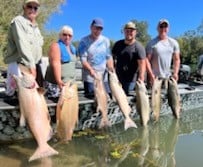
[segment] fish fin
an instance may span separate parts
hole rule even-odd
[[[126,118],[128,119],[125,119],[124,124],[124,129],[127,130],[127,129],[132,127],[133,129],[133,127],[136,128],[137,128],[137,126],[130,118]]]
[[[50,146],[46,143],[46,144],[41,147],[38,147],[34,153],[29,159],[29,162],[34,160],[50,156],[55,155],[56,155],[59,153]]]
[[[110,127],[111,125],[111,124],[108,119],[106,119],[102,118],[100,123],[99,128],[100,129],[104,127]]]
[[[20,126],[23,127],[26,125],[26,121],[24,116],[21,112],[20,119]]]

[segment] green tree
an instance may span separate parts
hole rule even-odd
[[[3,56],[1,56],[5,53],[6,47],[6,41],[8,29],[10,22],[14,17],[22,13],[22,9],[23,1],[25,0],[9,0],[3,1],[4,0],[0,1],[0,66],[3,65],[4,65],[2,60]],[[55,37],[54,33],[46,33],[46,31],[44,29],[44,25],[45,23],[48,19],[51,14],[55,12],[60,12],[60,5],[64,4],[65,2],[65,0],[40,0],[41,5],[40,8],[40,13],[37,19],[39,25],[41,30],[42,30],[42,34],[44,37],[45,42],[45,46],[44,53],[48,52],[47,51],[46,49],[48,48],[48,42],[46,41],[49,41],[55,38]]]

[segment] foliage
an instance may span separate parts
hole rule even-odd
[[[0,1],[0,44],[1,42],[0,49],[0,66],[4,65],[2,59],[4,53],[6,49],[6,43],[8,28],[11,20],[16,16],[23,13],[22,12],[23,0],[8,0],[4,1]],[[47,53],[47,50],[49,42],[55,38],[56,34],[57,33],[46,33],[43,26],[48,19],[49,16],[54,12],[60,12],[59,8],[60,6],[61,5],[65,3],[65,0],[40,0],[40,5],[41,3],[40,9],[40,13],[38,19],[37,17],[37,21],[41,30],[42,30],[42,34],[44,37],[45,42],[44,49],[44,53]]]
[[[197,62],[199,58],[200,55],[203,54],[203,21],[202,21],[199,27],[195,30],[188,30],[188,31],[184,33],[185,34],[177,39],[179,43],[181,52],[181,63],[190,65],[192,67],[196,68]],[[195,70],[197,69],[192,69]]]

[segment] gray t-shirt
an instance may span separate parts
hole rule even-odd
[[[150,61],[153,73],[155,74],[153,75],[163,78],[168,78],[171,74],[171,69],[172,58],[174,53],[179,53],[180,51],[179,45],[177,41],[174,39],[168,36],[166,40],[160,40],[159,37],[157,37],[153,39],[147,44],[146,51],[147,56],[149,53],[151,56],[151,61]]]

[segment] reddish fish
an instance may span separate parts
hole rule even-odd
[[[76,125],[78,121],[78,114],[79,108],[78,91],[77,84],[73,84],[69,82],[63,87],[62,92],[57,104],[57,134],[60,139],[65,141],[72,140],[72,136]]]
[[[22,77],[18,77],[14,75],[14,77],[16,81],[18,89],[18,93],[20,109],[21,114],[20,121],[20,125],[24,127],[26,120],[28,124],[33,135],[37,142],[38,146],[36,150],[33,155],[29,158],[29,162],[36,159],[58,154],[58,152],[48,145],[47,141],[51,138],[52,134],[52,129],[50,125],[50,119],[48,110],[46,102],[44,96],[42,88],[39,88],[35,80],[32,75],[28,74],[25,73]]]

